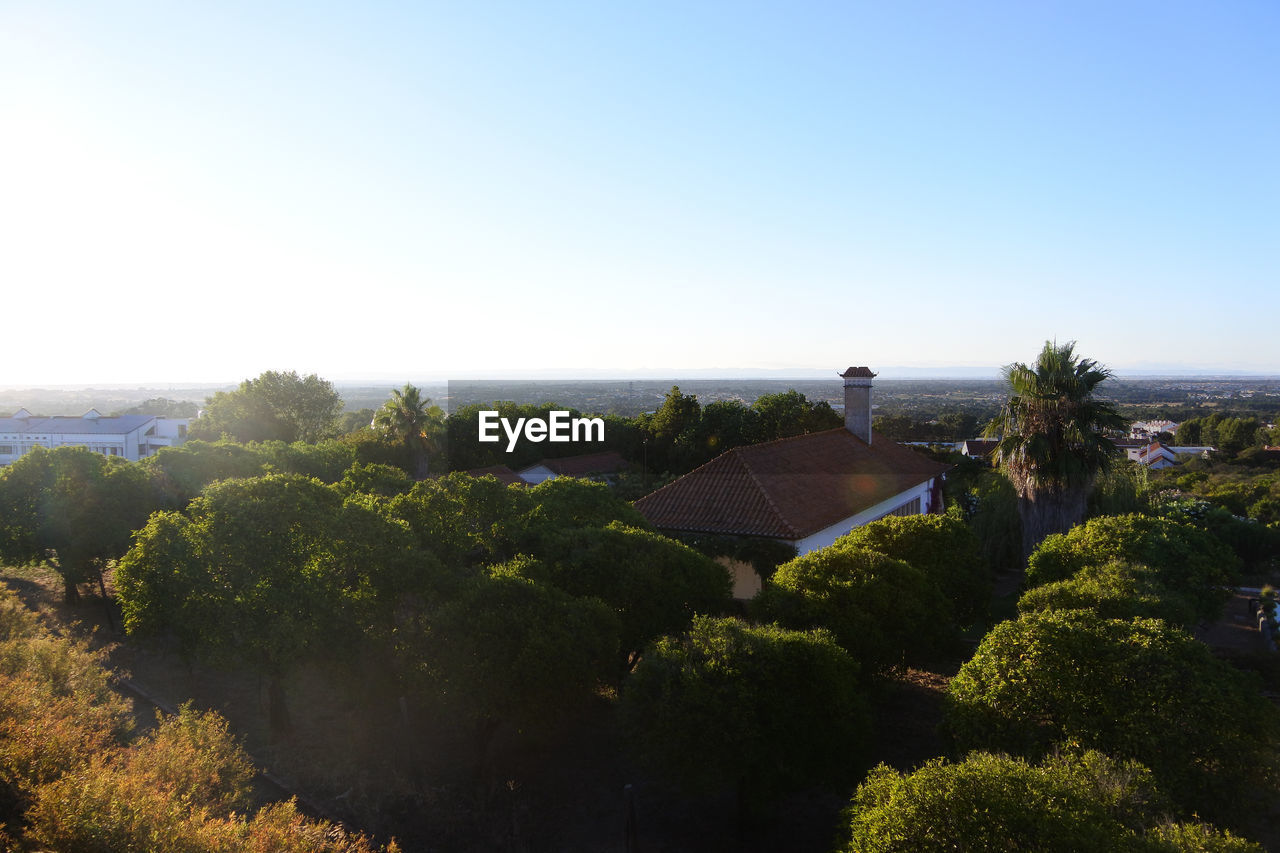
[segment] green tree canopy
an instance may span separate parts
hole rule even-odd
[[[403,445],[407,450],[410,460],[410,473],[416,479],[422,480],[429,474],[428,458],[430,453],[439,452],[445,431],[445,417],[442,409],[423,396],[417,387],[407,382],[403,389],[393,390],[391,396],[375,414],[372,422],[375,430],[393,443]]]
[[[725,567],[687,546],[654,532],[632,528],[614,520],[604,527],[569,527],[553,540],[548,540],[542,560],[529,565],[534,577],[576,596],[591,596],[605,602],[619,617],[622,671],[631,670],[644,648],[662,635],[678,633],[686,629],[695,614],[718,615],[730,606],[731,580]]]
[[[1119,763],[1091,750],[1079,756],[1051,757],[1038,766],[1017,758],[975,752],[956,764],[936,758],[911,773],[901,773],[881,764],[859,787],[846,814],[848,834],[839,849],[848,853],[912,853],[929,850],[1023,850],[1047,853],[1078,853],[1082,851],[1203,851],[1263,853],[1260,846],[1202,824],[1169,824],[1162,821],[1162,800],[1147,770],[1134,762]]]
[[[751,627],[735,620],[696,617],[688,635],[662,638],[642,659],[624,686],[620,711],[624,731],[636,755],[677,783],[694,791],[738,790],[740,809],[759,807],[785,791],[824,782],[840,782],[856,776],[863,768],[869,740],[869,714],[858,684],[858,667],[825,631],[793,632],[775,626]]]
[[[187,515],[160,512],[152,517],[118,567],[116,580],[129,633],[171,633],[186,653],[219,662],[245,664],[271,678],[273,724],[278,730],[289,727],[280,680],[302,659],[321,652],[332,655],[350,648],[394,595],[411,554],[409,533],[358,503],[345,503],[336,489],[297,475],[271,475],[260,478],[224,481],[211,486],[188,506]]]
[[[752,603],[752,616],[761,621],[773,621],[792,629],[825,628],[867,673],[878,673],[905,663],[911,665],[936,662],[951,652],[959,636],[952,604],[922,570],[877,551],[848,545],[835,545],[801,555],[780,566]]]
[[[339,416],[343,408],[342,400],[330,383],[313,374],[303,377],[292,371],[286,372],[266,371],[257,378],[243,381],[236,391],[217,393],[207,401],[204,415],[190,425],[191,437],[214,440],[226,435],[238,441],[280,440],[289,443],[297,441],[314,442],[337,434]]]
[[[1111,377],[1111,372],[1093,360],[1076,356],[1073,341],[1060,346],[1047,341],[1034,366],[1014,362],[1003,370],[1011,393],[1008,402],[987,428],[987,435],[1000,440],[995,456],[1017,492],[1022,521],[1024,558],[1047,534],[1064,532],[1083,518],[1087,499],[1097,474],[1106,471],[1119,453],[1103,431],[1128,425],[1111,404],[1097,396],[1101,384]]]
[[[1147,567],[1144,577],[1162,584],[1194,606],[1197,618],[1209,620],[1219,617],[1228,595],[1226,588],[1234,579],[1240,563],[1232,553],[1212,536],[1191,526],[1168,519],[1141,515],[1096,517],[1064,534],[1053,535],[1045,539],[1032,554],[1028,564],[1026,583],[1031,588],[1050,582],[1070,579],[1078,573],[1102,569],[1116,559]]]
[[[991,572],[979,551],[979,542],[967,525],[957,519],[940,515],[915,515],[902,517],[888,517],[852,530],[834,543],[838,547],[857,547],[871,549],[906,562],[923,573],[930,584],[936,585],[952,603],[959,625],[970,626],[987,615],[992,586]]]
[[[37,447],[0,473],[0,551],[6,559],[22,563],[37,562],[52,557],[63,582],[67,602],[79,600],[77,585],[99,577],[106,562],[124,555],[130,545],[132,532],[143,525],[151,512],[161,506],[164,498],[147,469],[116,457],[106,457],[83,448],[70,446],[47,450]]]
[[[1134,759],[1151,768],[1157,783],[1186,814],[1195,812],[1230,825],[1260,799],[1273,800],[1277,791],[1280,711],[1261,695],[1258,684],[1231,666],[1214,658],[1209,649],[1186,633],[1155,619],[1108,620],[1084,610],[1035,612],[995,626],[950,684],[946,722],[961,749],[1005,750],[1035,758],[1059,747],[1097,749],[1119,759]]]
[[[527,557],[495,567],[464,584],[457,595],[423,616],[416,631],[403,631],[400,651],[433,689],[475,722],[482,757],[498,727],[505,722],[544,722],[588,697],[609,674],[616,651],[617,619],[600,600],[575,597],[527,578],[538,573],[526,567]]]

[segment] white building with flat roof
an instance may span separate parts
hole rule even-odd
[[[63,446],[80,446],[107,456],[119,456],[131,461],[137,461],[156,452],[159,448],[181,444],[186,438],[189,418],[167,418],[150,415],[126,415],[106,418],[93,408],[81,416],[35,417],[23,407],[11,417],[0,418],[0,466],[11,464],[36,447],[51,449]]]

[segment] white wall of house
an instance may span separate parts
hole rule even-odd
[[[544,465],[540,464],[535,465],[517,472],[517,475],[523,480],[531,485],[536,485],[551,479],[555,479],[557,475],[551,469]]]
[[[794,543],[798,555],[834,544],[835,540],[854,529],[884,517],[914,500],[919,500],[920,514],[927,514],[931,508],[930,501],[932,494],[932,479],[922,484],[879,503],[855,515],[842,520]]]

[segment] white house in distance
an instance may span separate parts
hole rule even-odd
[[[1178,464],[1183,460],[1178,457],[1197,456],[1205,457],[1216,449],[1209,446],[1166,446],[1159,442],[1153,442],[1142,447],[1127,450],[1127,455],[1130,460],[1138,462],[1154,470],[1158,470]]]
[[[851,367],[843,373],[845,398],[845,427],[732,449],[635,503],[636,508],[658,529],[674,533],[697,533],[768,538],[791,545],[799,555],[829,545],[850,530],[887,516],[923,514],[942,511],[941,483],[948,466],[871,431],[871,395],[873,374],[867,367]],[[734,597],[747,600],[762,588],[758,573],[747,563],[724,561],[734,575]]]
[[[533,485],[562,476],[584,478],[612,482],[618,474],[629,467],[627,461],[616,451],[609,450],[596,453],[542,460],[515,473],[523,482]]]
[[[0,418],[0,466],[11,464],[35,447],[54,448],[64,446],[83,446],[94,452],[136,461],[152,454],[161,447],[177,445],[185,441],[189,422],[188,418],[166,418],[149,415],[126,415],[106,418],[93,408],[81,416],[34,417],[24,407],[9,418]]]

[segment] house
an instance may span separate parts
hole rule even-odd
[[[1127,450],[1127,456],[1130,460],[1138,462],[1154,470],[1160,470],[1180,463],[1183,457],[1196,455],[1206,456],[1216,448],[1205,446],[1171,446],[1165,445],[1160,442],[1152,442],[1139,448]]]
[[[1167,420],[1158,420],[1149,422],[1133,422],[1130,427],[1130,434],[1131,438],[1151,439],[1163,432],[1167,432],[1171,435],[1175,434],[1180,424]]]
[[[852,529],[887,516],[941,512],[943,475],[950,467],[871,431],[871,398],[873,373],[867,367],[851,367],[844,373],[845,427],[730,450],[634,504],[656,528],[669,533],[695,533],[767,538],[788,544],[798,555],[829,545]],[[734,596],[743,599],[753,597],[761,586],[760,578],[749,564],[723,560],[734,575]]]
[[[1000,441],[992,439],[969,439],[959,443],[958,451],[969,458],[981,461],[990,461]]]
[[[151,455],[159,448],[181,444],[186,438],[189,418],[166,418],[149,415],[126,415],[115,417],[104,417],[94,408],[80,416],[35,417],[23,407],[11,417],[0,419],[0,466],[11,464],[35,447],[54,448],[64,446],[80,446],[107,456],[118,456],[133,462]]]
[[[561,476],[594,479],[609,482],[618,474],[631,467],[618,451],[604,451],[595,453],[541,460],[535,464],[519,470],[515,473],[525,482],[534,485]]]

